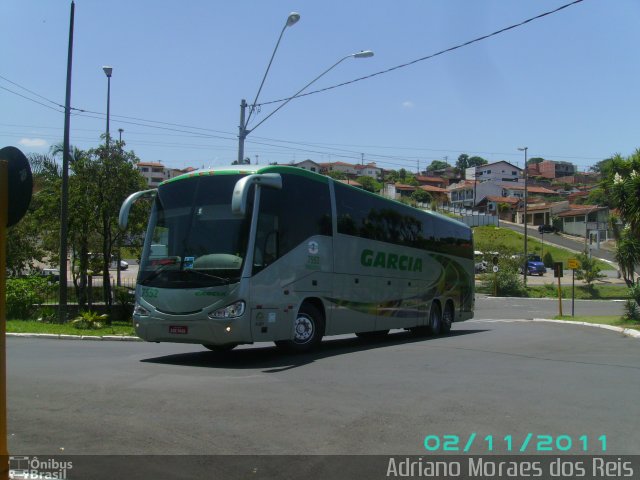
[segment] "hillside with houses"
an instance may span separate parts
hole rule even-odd
[[[525,188],[527,200],[527,225],[552,225],[559,231],[584,238],[588,233],[604,239],[610,236],[608,230],[609,209],[603,204],[598,184],[600,178],[597,172],[578,172],[576,166],[568,162],[539,159],[533,159],[528,163],[527,171],[506,161],[487,162],[479,157],[471,157],[481,160],[477,164],[464,169],[436,161],[418,173],[410,172],[406,169],[390,170],[382,168],[373,163],[354,164],[340,161],[321,163],[308,159],[290,165],[313,172],[330,176],[338,181],[371,191],[396,200],[423,208],[467,214],[497,216],[500,220],[520,224],[524,223]],[[184,173],[195,171],[192,167],[182,170],[171,169],[158,162],[139,162],[138,168],[150,187],[156,187],[162,182]]]

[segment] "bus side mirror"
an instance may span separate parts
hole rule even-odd
[[[121,230],[125,230],[128,224],[128,219],[130,210],[132,205],[139,199],[143,197],[155,197],[157,193],[157,189],[152,189],[150,190],[140,191],[132,194],[126,198],[121,207],[119,214],[119,226]]]
[[[231,204],[232,213],[241,216],[245,216],[246,214],[249,193],[251,185],[261,185],[268,188],[281,189],[282,187],[282,179],[279,173],[266,173],[264,174],[254,174],[246,176],[237,181],[234,188]]]

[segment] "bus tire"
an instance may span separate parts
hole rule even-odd
[[[450,332],[452,324],[454,320],[454,307],[451,301],[446,304],[443,316],[442,314],[441,331],[442,333],[446,333]]]
[[[389,332],[388,328],[387,330],[372,331],[364,332],[356,332],[356,336],[361,339],[366,340],[377,340],[385,338]]]
[[[223,352],[227,352],[233,350],[237,345],[238,347],[238,343],[227,343],[229,344],[217,345],[207,344],[203,344],[204,347],[214,352],[222,353]]]
[[[440,306],[438,302],[433,302],[430,311],[428,328],[431,335],[437,335],[441,333],[442,325],[442,315]]]
[[[324,334],[325,326],[325,321],[323,316],[318,309],[309,303],[305,303],[301,307],[296,316],[294,322],[294,336],[293,340],[275,341],[277,346],[291,352],[300,353],[313,350],[321,341]]]

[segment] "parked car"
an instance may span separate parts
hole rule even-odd
[[[529,255],[527,262],[527,275],[539,275],[541,276],[545,274],[547,270],[539,255]],[[523,266],[519,266],[519,272],[523,274]]]
[[[538,232],[542,234],[545,233],[555,233],[557,232],[557,228],[551,225],[545,224],[538,226]]]
[[[475,261],[475,272],[476,274],[481,273],[486,273],[488,268],[488,263],[487,261],[483,259],[484,254],[480,251],[474,251]]]
[[[41,271],[40,275],[49,279],[50,282],[55,282],[59,281],[60,277],[60,273],[59,269],[55,268],[45,268]]]

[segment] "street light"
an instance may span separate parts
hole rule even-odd
[[[103,66],[103,70],[108,79],[107,100],[106,130],[106,136],[105,140],[107,149],[106,155],[109,156],[110,136],[109,130],[110,110],[110,81],[112,74],[113,67],[109,66]],[[116,263],[117,261],[116,270],[117,273],[116,278],[116,285],[121,287],[121,279],[120,256],[120,251],[118,247],[117,249],[118,251]],[[122,129],[120,129],[120,139],[121,137]]]
[[[119,142],[122,142],[122,134],[124,131],[124,129],[120,128],[118,129],[119,135]]]
[[[524,151],[524,178],[525,182],[524,189],[524,263],[524,267],[523,272],[524,278],[524,282],[525,288],[527,285],[527,269],[528,265],[527,244],[528,237],[527,230],[527,197],[528,189],[527,191],[528,183],[527,160],[527,155],[528,147],[519,147],[518,150],[520,151]]]
[[[109,66],[103,66],[103,70],[108,79],[107,102],[106,128],[106,145],[108,149],[109,143],[109,130],[110,108],[110,81],[112,74],[113,67]]]
[[[300,14],[296,12],[291,12],[288,17],[282,29],[261,82],[247,119],[245,121],[245,112],[247,104],[245,99],[242,99],[241,104],[241,113],[239,129],[239,140],[238,163],[243,162],[244,150],[244,140],[250,131],[246,128],[253,112],[269,71],[283,35],[286,28],[292,26],[300,20]]]
[[[367,58],[373,56],[374,52],[370,50],[365,50],[348,55],[340,59],[330,67],[316,77],[284,102],[251,129],[247,128],[249,121],[255,109],[259,95],[263,86],[274,56],[286,27],[293,25],[299,20],[300,15],[294,12],[289,15],[285,25],[281,33],[262,81],[257,94],[251,106],[249,114],[245,121],[245,112],[248,105],[245,99],[241,99],[241,107],[239,133],[238,163],[241,164],[244,159],[244,143],[247,135],[263,123],[292,100],[297,97],[306,89],[315,82],[334,68],[343,61],[349,58]]]

